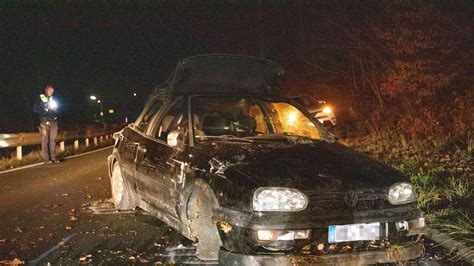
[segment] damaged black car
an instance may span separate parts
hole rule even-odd
[[[115,144],[109,163],[113,200],[117,208],[122,210],[140,208],[157,217],[186,237],[196,242],[198,259],[215,260],[229,265],[268,264],[356,263],[361,264],[390,262],[413,259],[421,255],[424,245],[419,241],[424,224],[423,212],[416,207],[416,192],[405,175],[365,155],[336,142],[334,137],[313,117],[295,102],[275,96],[283,69],[273,62],[253,57],[230,55],[203,55],[181,60],[169,80],[158,87],[150,97],[137,121],[114,134]]]

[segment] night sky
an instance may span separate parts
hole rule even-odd
[[[333,93],[326,94],[324,98],[330,100],[344,93],[345,82],[340,77],[316,70],[322,65],[325,69],[346,67],[344,47],[354,45],[356,31],[358,46],[361,41],[376,48],[378,44],[366,32],[367,25],[390,15],[383,12],[383,5],[373,4],[361,5],[357,2],[339,1],[279,2],[245,1],[15,1],[0,1],[0,132],[34,130],[34,115],[31,107],[35,98],[42,90],[45,83],[52,83],[63,106],[62,121],[87,123],[98,109],[88,98],[92,93],[102,98],[106,108],[115,108],[121,114],[140,107],[148,94],[173,71],[177,60],[193,55],[209,53],[231,53],[258,56],[273,60],[283,66],[293,83],[310,92],[329,87]],[[137,92],[139,97],[133,98],[132,92]],[[308,64],[309,60],[319,64]]]
[[[177,60],[193,55],[207,53],[238,53],[250,55],[263,55],[260,51],[256,22],[261,22],[257,17],[257,6],[253,4],[234,5],[202,2],[198,4],[168,2],[142,1],[2,1],[0,8],[1,34],[1,62],[0,91],[2,99],[2,122],[20,119],[29,124],[25,129],[31,128],[32,120],[31,107],[33,100],[41,91],[44,83],[51,83],[56,89],[57,97],[61,99],[63,104],[63,119],[86,121],[90,116],[90,110],[96,108],[88,99],[90,94],[98,95],[106,106],[121,109],[130,107],[130,101],[138,100],[141,104],[154,86],[163,81],[173,70]],[[140,99],[132,99],[131,94],[136,91]]]

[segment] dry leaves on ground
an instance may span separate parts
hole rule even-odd
[[[23,261],[17,258],[12,259],[14,260],[4,260],[0,261],[0,265],[9,265],[9,266],[25,264],[25,261]]]

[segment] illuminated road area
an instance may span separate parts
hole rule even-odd
[[[106,159],[111,152],[111,147],[66,160],[59,164],[42,165],[30,168],[0,174],[0,261],[18,258],[26,263],[39,264],[51,263],[56,264],[61,263],[66,265],[86,263],[121,264],[205,264],[194,257],[195,249],[190,241],[185,239],[157,219],[139,211],[118,213],[111,205],[110,183],[107,172]],[[420,265],[436,265],[437,255],[447,252],[437,248],[433,248],[433,244],[427,244],[425,257],[413,263]],[[214,261],[207,264],[216,264]]]
[[[117,213],[110,202],[110,184],[106,167],[106,158],[112,152],[110,148],[66,160],[59,164],[42,165],[31,168],[0,174],[0,261],[17,258],[26,262],[43,264],[49,262],[53,264],[102,263],[110,264],[172,262],[170,261],[195,263],[196,259],[192,256],[194,249],[191,243],[181,237],[157,219],[137,211],[132,213]]]

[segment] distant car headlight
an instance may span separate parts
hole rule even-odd
[[[327,106],[323,108],[322,112],[328,114],[332,113],[332,109],[328,106]]]
[[[417,198],[416,192],[413,187],[410,183],[402,182],[401,183],[397,183],[392,185],[389,190],[388,195],[388,199],[391,204],[396,205],[404,204],[406,203],[415,202]]]
[[[256,190],[253,195],[253,211],[269,211],[292,212],[304,210],[307,206],[308,202],[307,197],[301,192],[295,189],[290,188],[278,187],[261,187]]]

